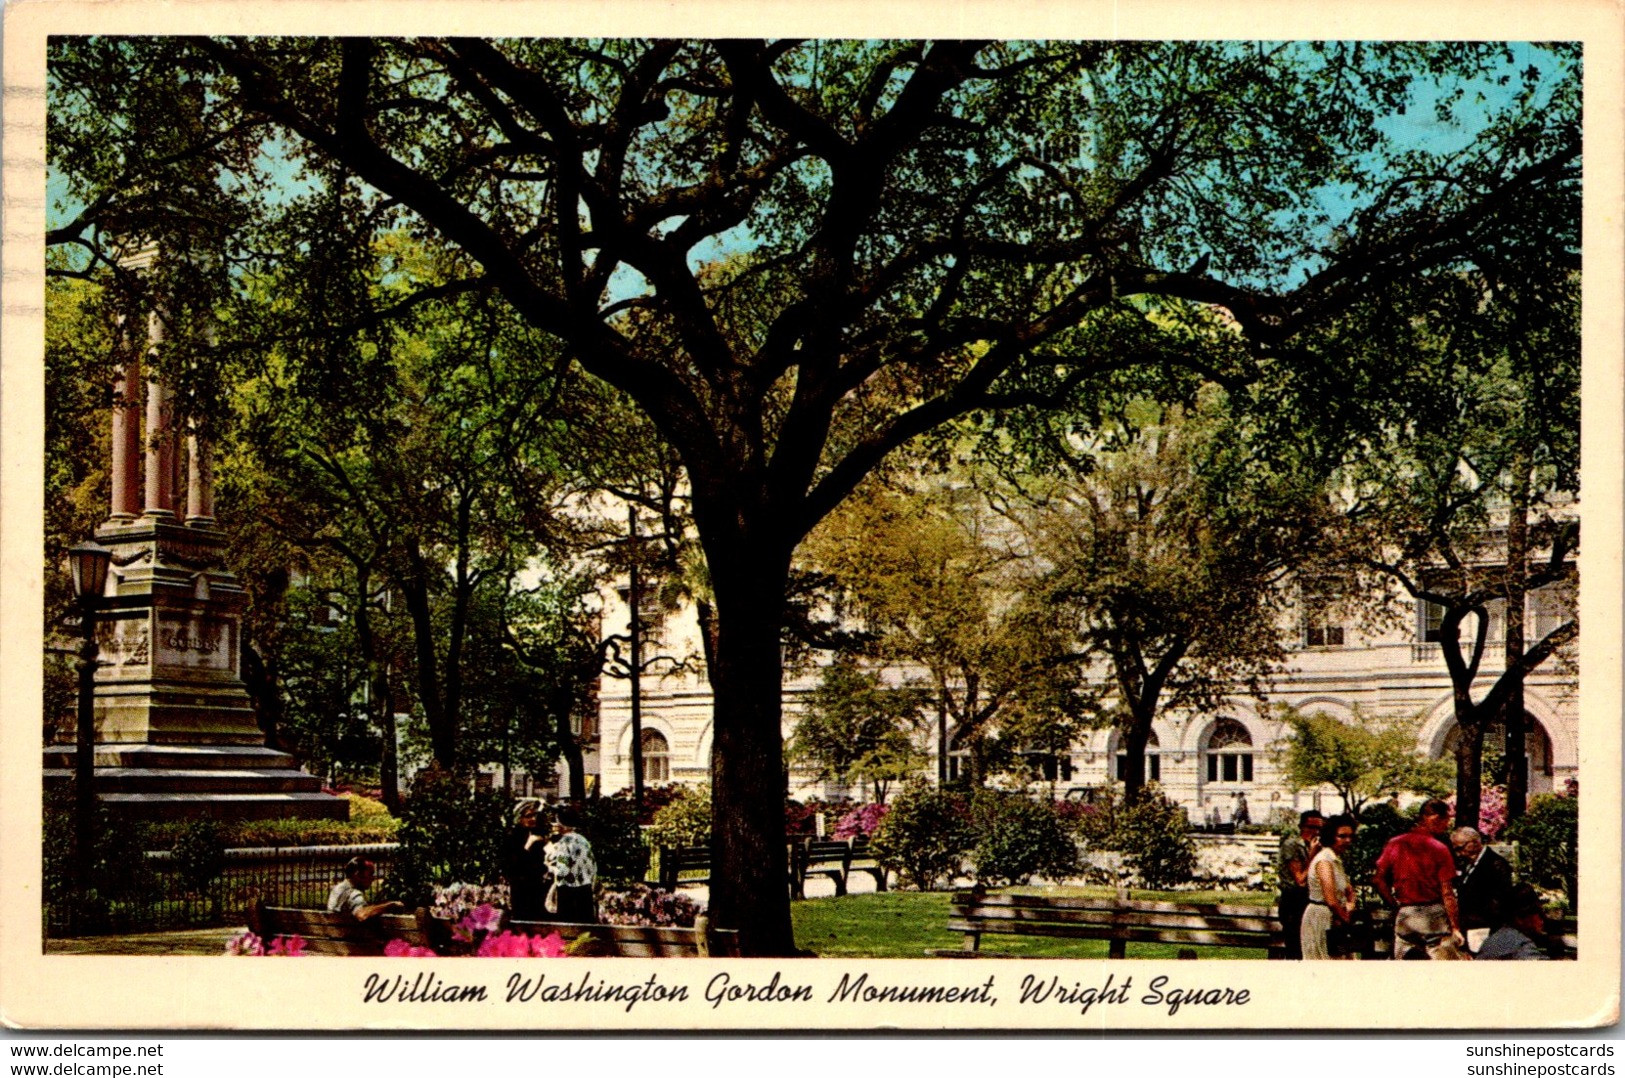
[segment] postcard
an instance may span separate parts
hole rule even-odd
[[[17,1028],[635,1031],[1586,1029],[1618,1022],[1620,989],[1622,283],[1624,32],[1613,4],[1324,4],[633,4],[23,0],[5,10],[4,408],[0,1015]]]

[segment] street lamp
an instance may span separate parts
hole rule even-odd
[[[94,683],[98,652],[95,633],[96,609],[103,595],[111,560],[111,551],[88,541],[72,547],[68,552],[73,591],[79,609],[82,638],[79,654],[75,768],[75,856],[80,896],[89,886],[95,798],[93,787],[94,746]]]

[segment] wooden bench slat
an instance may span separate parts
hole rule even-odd
[[[1278,923],[1273,917],[1258,915],[1247,917],[1234,916],[1210,917],[1104,906],[1086,909],[1049,910],[1031,907],[1018,908],[977,906],[955,906],[952,913],[958,918],[994,922],[1019,922],[1086,925],[1090,924],[1117,923],[1167,929],[1188,929],[1197,930],[1217,928],[1231,931],[1269,933],[1278,930]]]
[[[1109,897],[1059,896],[1052,898],[1040,895],[978,893],[973,891],[959,891],[952,894],[955,905],[973,904],[992,907],[1024,907],[1046,909],[1089,909],[1111,907],[1115,900]],[[1180,903],[1132,900],[1128,906],[1139,912],[1170,912],[1211,916],[1265,916],[1276,917],[1278,911],[1273,907],[1227,903]]]
[[[1141,902],[1099,897],[990,894],[978,891],[956,892],[946,927],[965,934],[965,948],[954,957],[978,957],[983,934],[998,937],[1022,936],[1109,942],[1108,956],[1124,958],[1127,943],[1158,943],[1198,947],[1218,946],[1262,950],[1271,958],[1284,954],[1284,937],[1274,909],[1216,903]]]
[[[305,941],[306,950],[313,954],[380,956],[389,941],[399,939],[415,946],[431,947],[431,935],[427,912],[421,908],[410,914],[381,914],[364,921],[358,921],[347,914],[321,910],[270,906],[258,902],[249,910],[249,928],[268,943],[276,939],[296,936]]]

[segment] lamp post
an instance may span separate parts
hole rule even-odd
[[[82,637],[79,655],[75,766],[75,860],[78,892],[83,895],[89,884],[95,799],[93,783],[95,721],[94,714],[94,683],[98,652],[95,634],[96,609],[104,593],[112,552],[96,544],[87,542],[74,546],[68,551],[73,590],[79,608]]]

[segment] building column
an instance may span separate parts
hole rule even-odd
[[[212,485],[212,463],[209,442],[197,432],[195,422],[192,431],[188,436],[188,474],[186,524],[194,526],[206,527],[215,525]]]
[[[145,477],[146,481],[145,516],[155,518],[175,516],[175,485],[177,470],[176,438],[172,429],[172,402],[169,387],[155,378],[148,378],[147,386]],[[149,341],[155,345],[163,339],[163,326],[155,311],[149,319]]]
[[[116,347],[125,354],[125,360],[117,380],[112,414],[111,477],[111,519],[122,522],[134,520],[141,512],[141,490],[138,464],[141,454],[141,372],[140,349],[131,346],[128,326],[122,318],[115,331]]]

